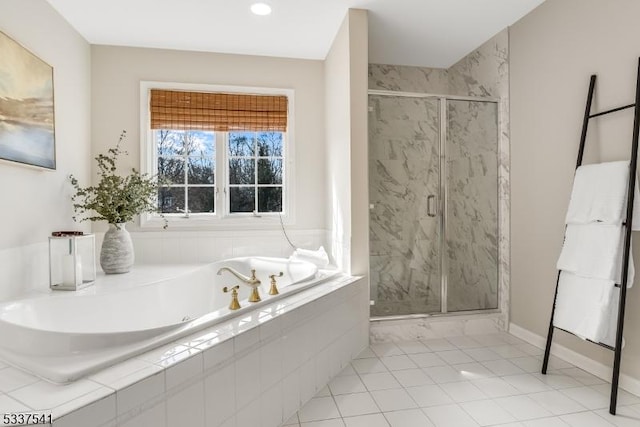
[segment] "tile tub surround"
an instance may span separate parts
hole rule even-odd
[[[134,243],[135,265],[152,264],[184,264],[205,263],[240,256],[264,256],[287,257],[293,253],[293,249],[286,240],[281,230],[188,231],[172,228],[162,231],[132,231],[131,235]],[[43,242],[6,249],[0,251],[0,301],[7,301],[33,291],[49,291],[49,272],[48,243],[46,237]],[[328,251],[326,230],[307,229],[291,230],[286,226],[289,237],[296,246],[308,249],[316,249],[323,244]],[[98,258],[104,232],[96,232],[96,254]]]
[[[621,389],[618,416],[608,414],[609,383],[552,356],[548,375],[540,375],[543,350],[506,333],[495,333],[471,337],[451,337],[447,339],[428,339],[390,343],[373,344],[364,351],[296,414],[285,422],[286,427],[467,427],[490,426],[515,427],[585,427],[640,426],[640,398]]]
[[[239,318],[263,305],[268,305],[326,281],[339,272],[335,270],[318,270],[313,264],[283,258],[261,257],[238,257],[212,263],[191,265],[140,265],[127,274],[99,274],[94,284],[76,292],[47,292],[0,304],[0,335],[5,340],[0,342],[0,359],[55,383],[67,383],[81,378],[142,353],[232,318]],[[264,299],[257,303],[245,303],[251,293],[250,286],[238,285],[237,296],[243,307],[237,311],[229,310],[231,295],[223,293],[223,289],[239,282],[224,269],[230,269],[251,275],[252,270],[263,281],[258,288]],[[267,296],[270,287],[268,275],[282,270],[284,276],[277,279],[278,295]]]
[[[243,256],[261,256],[288,257],[295,251],[288,242],[280,229],[268,230],[248,230],[188,231],[172,228],[160,231],[135,231],[131,232],[137,264],[191,263],[208,262],[229,258]],[[303,230],[291,230],[285,225],[287,233],[293,244],[301,248],[316,250],[322,245],[328,250],[325,238],[326,230],[307,229]],[[98,252],[104,236],[104,232],[97,232],[96,237],[96,247]]]
[[[136,357],[66,386],[53,385],[4,365],[0,365],[0,413],[22,411],[48,411],[54,416],[53,426],[100,427],[104,426],[167,427],[184,425],[195,426],[277,427],[297,410],[368,345],[368,289],[365,280],[342,275],[329,281],[236,318]]]

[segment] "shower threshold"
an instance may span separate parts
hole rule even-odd
[[[477,310],[471,310],[451,312],[441,313],[443,312],[426,313],[414,314],[379,316],[371,316],[369,320],[373,322],[418,319],[431,318],[453,317],[469,315],[494,314],[501,313],[501,309],[481,309]]]

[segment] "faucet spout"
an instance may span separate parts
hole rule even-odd
[[[259,279],[258,280],[255,273],[255,269],[251,269],[251,277],[246,276],[240,273],[236,270],[230,267],[223,267],[218,270],[217,275],[221,275],[225,271],[229,272],[242,282],[250,286],[254,287],[260,285],[261,283]]]

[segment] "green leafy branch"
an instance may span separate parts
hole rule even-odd
[[[158,213],[157,200],[159,186],[168,184],[145,173],[141,173],[133,167],[129,175],[121,176],[117,174],[117,161],[119,156],[129,154],[120,147],[126,136],[126,131],[123,130],[115,147],[108,149],[107,154],[100,154],[95,158],[98,166],[99,183],[95,186],[81,187],[76,177],[70,174],[70,180],[75,192],[72,198],[73,206],[75,213],[73,217],[74,221],[106,221],[112,224],[116,224],[130,222],[137,215],[144,213]],[[164,228],[168,228],[166,218],[161,214],[160,215],[165,221]]]

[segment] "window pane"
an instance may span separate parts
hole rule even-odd
[[[259,212],[282,212],[282,187],[259,187],[258,190],[258,198]]]
[[[182,155],[184,149],[183,138],[180,131],[162,130],[158,130],[155,132],[157,151],[157,156],[175,156]]]
[[[250,159],[229,159],[229,184],[255,184],[255,165],[254,160]]]
[[[208,131],[186,131],[184,134],[185,155],[192,156],[213,157],[215,153],[215,133]]]
[[[215,187],[188,187],[189,205],[189,209],[191,213],[201,213],[205,212],[210,213],[214,213]]]
[[[168,158],[158,157],[158,177],[162,180],[169,180],[164,184],[184,184],[184,171],[185,163],[182,158]]]
[[[258,184],[282,184],[282,159],[258,159]]]
[[[164,187],[159,189],[158,196],[158,207],[162,213],[180,213],[179,209],[184,210],[185,204],[185,193],[184,188],[172,188]]]
[[[254,187],[230,187],[230,213],[239,212],[253,212],[255,209],[255,196]]]
[[[254,142],[255,143],[255,132],[229,132],[229,156],[255,156]]]
[[[213,157],[215,153],[215,133],[208,131],[190,131],[168,130],[159,130],[155,132],[156,137],[157,153],[158,156],[177,156],[192,155],[208,157]]]
[[[189,184],[214,184],[214,160],[210,158],[188,157],[188,180]]]
[[[258,152],[258,156],[269,157],[282,157],[283,136],[282,132],[262,132],[257,134]]]

